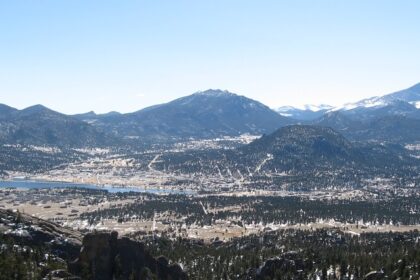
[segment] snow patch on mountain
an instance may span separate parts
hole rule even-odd
[[[333,108],[334,107],[326,104],[315,105],[309,104],[308,105],[304,105],[304,109],[307,110],[314,111],[312,112],[317,112],[323,110],[328,110]]]
[[[293,117],[293,114],[287,113],[285,113],[279,112],[279,114],[285,117]]]
[[[410,104],[414,105],[417,109],[420,109],[420,101],[412,101],[414,102],[410,102]]]
[[[318,105],[308,104],[304,104],[306,105],[298,106],[283,106],[276,109],[274,110],[280,113],[282,113],[299,110],[302,111],[308,111],[317,112],[323,110],[328,110],[333,108],[334,107],[329,105],[323,104]]]
[[[365,108],[383,107],[389,104],[380,98],[382,97],[373,97],[368,99],[362,100],[358,102],[352,103],[347,103],[341,106],[335,107],[328,111],[328,112],[341,111],[347,111],[362,107]]]

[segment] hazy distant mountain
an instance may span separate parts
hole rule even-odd
[[[404,116],[384,116],[364,123],[357,129],[356,129],[350,133],[351,139],[359,141],[370,140],[374,140],[383,142],[404,143],[412,143],[420,141],[420,120],[411,118],[408,118]]]
[[[0,142],[6,143],[19,144],[44,145],[65,146],[96,146],[108,144],[111,138],[96,128],[84,122],[63,114],[51,110],[41,105],[35,105],[22,110],[17,110],[4,105],[0,107]]]
[[[92,119],[97,119],[98,117],[98,115],[93,111],[88,111],[90,112],[78,114],[72,115],[74,118],[84,121],[88,121]]]
[[[73,117],[81,121],[83,121],[89,123],[94,123],[100,119],[116,116],[122,115],[121,113],[114,111],[102,114],[97,114],[93,111],[88,111],[90,112],[80,114],[70,115]]]
[[[371,115],[371,118],[362,118],[359,116],[348,115],[341,111],[336,111],[334,112],[329,112],[317,120],[313,121],[312,124],[321,126],[330,127],[340,132],[348,138],[348,139],[356,141],[373,141],[382,142],[405,143],[420,142],[420,121],[414,118],[410,118],[403,115],[394,115],[385,111],[383,114]]]
[[[322,116],[315,120],[311,121],[311,124],[325,126],[333,128],[342,133],[351,140],[366,141],[394,142],[401,143],[420,142],[420,109],[418,108],[420,104],[420,83],[405,90],[378,97],[374,97],[366,99],[353,103],[349,103],[344,106],[331,109],[325,112]]]
[[[246,133],[259,134],[271,132],[278,128],[294,122],[288,118],[281,116],[266,106],[254,100],[225,91],[217,90],[208,90],[183,97],[167,103],[146,108],[136,112],[127,114],[99,117],[92,123],[117,135],[127,137],[151,138],[156,139],[187,138],[193,137],[198,138],[208,138],[229,135],[238,135]]]
[[[331,111],[333,112],[328,112],[326,113],[318,119],[313,121],[312,124],[322,126],[329,127],[342,132],[350,131],[356,129],[361,125],[359,121],[356,121],[347,116],[340,111]]]
[[[281,115],[287,117],[289,117],[293,119],[300,120],[304,121],[313,120],[320,117],[326,112],[329,110],[333,109],[333,107],[329,105],[322,104],[320,105],[306,105],[302,108],[298,108],[290,106],[283,106],[276,109],[274,110],[277,112]]]
[[[363,107],[367,108],[385,106],[395,101],[403,101],[414,105],[420,103],[420,83],[419,83],[409,88],[382,96],[364,99],[355,103],[349,103],[341,108],[337,108],[343,110],[348,110],[353,109],[356,107]]]
[[[353,103],[348,103],[343,106],[338,107],[334,107],[327,105],[321,105],[317,106],[311,105],[306,105],[302,108],[297,108],[289,106],[284,106],[275,110],[280,114],[297,120],[306,121],[311,121],[319,118],[330,117],[330,113],[339,111],[350,119],[363,121],[393,115],[406,117],[420,119],[420,83],[407,89],[382,96],[369,98]]]
[[[405,117],[410,118],[420,119],[420,110],[413,105],[407,102],[400,100],[394,100],[383,104],[382,106],[365,107],[361,106],[350,110],[346,110],[340,111],[345,115],[354,119],[362,120],[367,120],[381,117],[390,116],[401,116]]]
[[[404,116],[410,118],[420,118],[420,83],[407,89],[382,96],[369,98],[353,103],[349,103],[341,107],[334,108],[330,111],[340,111],[349,116],[362,120],[371,118],[375,118],[392,115]]]

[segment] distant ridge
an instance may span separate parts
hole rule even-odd
[[[258,135],[271,133],[277,129],[292,124],[306,124],[330,127],[338,131],[350,140],[363,141],[390,142],[402,144],[416,142],[420,142],[420,83],[409,88],[379,97],[368,98],[342,107],[333,108],[328,105],[307,105],[302,108],[296,108],[289,106],[278,108],[276,112],[260,102],[230,92],[226,90],[212,89],[196,92],[190,95],[176,99],[167,103],[152,106],[130,113],[111,112],[97,115],[94,111],[70,116],[49,109],[42,105],[36,105],[20,110],[0,103],[0,143],[20,143],[42,145],[92,146],[111,145],[125,145],[127,140],[133,144],[156,142],[179,141],[190,139],[199,139],[248,134]]]
[[[306,121],[315,119],[322,116],[322,115],[333,108],[332,106],[324,104],[320,104],[322,105],[304,105],[303,108],[298,108],[290,106],[283,106],[276,109],[274,110],[277,112],[281,115],[283,116],[292,118],[297,120]]]
[[[95,120],[94,124],[104,129],[110,130],[121,136],[128,136],[144,138],[163,139],[208,138],[223,136],[241,135],[245,133],[258,134],[269,133],[282,126],[293,123],[293,121],[276,113],[268,107],[257,101],[227,91],[210,89],[205,91],[197,92],[191,95],[179,98],[167,103],[149,107],[132,113],[112,116],[101,116]]]
[[[84,122],[70,116],[65,115],[52,110],[42,105],[36,105],[20,110],[15,109],[7,106],[2,105],[0,108],[0,142],[5,143],[35,145],[66,146],[78,147],[87,146],[95,146],[110,145],[112,141],[110,136],[100,131],[96,128]]]
[[[356,118],[361,120],[382,117],[386,115],[397,115],[420,119],[420,82],[418,84],[403,90],[381,96],[377,96],[365,99],[352,103],[348,103],[342,106],[337,107],[321,104],[323,105],[306,105],[302,108],[298,108],[290,106],[285,106],[275,109],[279,114],[302,121],[312,121],[323,116],[324,114],[339,111],[352,118]]]

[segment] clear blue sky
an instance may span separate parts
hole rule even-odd
[[[291,0],[287,1],[275,0],[189,0],[108,1],[104,0],[0,0],[0,102],[20,108],[39,103],[66,113],[77,113],[92,110],[103,112],[114,110],[127,112],[210,88],[221,88],[256,99],[270,106],[328,103],[335,105],[375,95],[380,95],[408,87],[420,81],[420,1],[370,0]]]

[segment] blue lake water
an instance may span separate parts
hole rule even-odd
[[[126,192],[141,192],[159,194],[194,194],[194,192],[188,191],[179,190],[157,189],[150,188],[128,187],[102,186],[90,184],[69,183],[63,182],[40,181],[28,180],[0,180],[0,188],[19,188],[30,189],[53,188],[69,188],[73,187],[90,189],[101,190],[105,190],[111,193]]]

